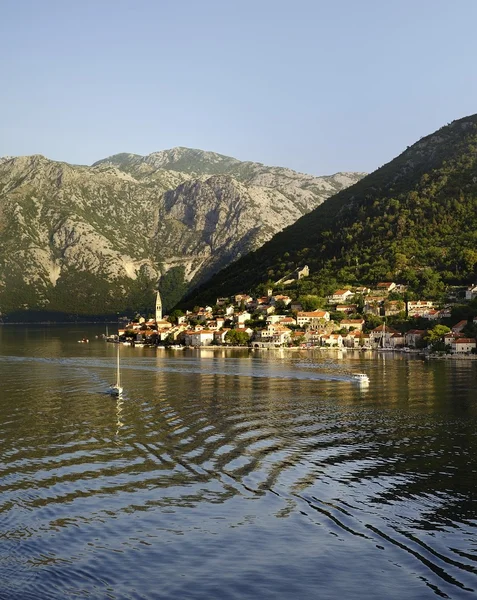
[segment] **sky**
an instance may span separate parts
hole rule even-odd
[[[370,172],[393,158],[421,137],[458,118],[477,113],[477,0],[168,0],[0,0],[0,65],[2,77],[0,96],[0,156],[42,154],[52,159],[85,165],[119,152],[145,154],[178,146],[196,148],[318,175],[344,171]]]

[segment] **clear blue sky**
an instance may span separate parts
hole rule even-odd
[[[0,60],[2,83],[0,97],[0,155],[43,154],[50,158],[85,164],[118,152],[148,153],[176,146],[194,147],[315,174],[325,174],[343,170],[372,171],[424,135],[453,120],[477,112],[477,0],[158,0],[2,0],[0,15]]]

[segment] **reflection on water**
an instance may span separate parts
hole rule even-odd
[[[122,350],[123,398],[112,398],[105,393],[115,369],[115,346],[94,339],[94,330],[59,328],[0,329],[1,419],[0,423],[1,483],[0,599],[85,597],[90,598],[395,598],[472,597],[477,589],[476,503],[477,435],[476,419],[477,364],[469,361],[433,362],[402,355],[217,350],[172,352],[140,348]],[[367,372],[372,384],[363,389],[349,378],[352,372]],[[89,337],[91,344],[76,344],[81,337]]]

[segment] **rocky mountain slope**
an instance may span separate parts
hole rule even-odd
[[[72,165],[36,156],[0,158],[0,311],[5,312],[21,308],[38,308],[84,313],[99,313],[141,307],[160,277],[171,298],[165,298],[165,304],[171,306],[189,286],[202,282],[214,272],[246,253],[259,247],[277,232],[320,204],[330,195],[362,178],[360,173],[341,173],[328,177],[304,175],[287,169],[240,161],[214,153],[182,148],[178,148],[143,156],[119,154],[89,166]]]
[[[259,249],[221,271],[208,282],[206,290],[197,290],[189,300],[194,303],[201,303],[219,296],[250,289],[260,283],[277,281],[296,267],[308,264],[312,276],[300,285],[312,293],[322,295],[337,286],[393,280],[408,284],[416,293],[435,297],[449,284],[471,283],[477,279],[477,114],[453,122],[414,144],[392,161],[338,194],[276,235]]]

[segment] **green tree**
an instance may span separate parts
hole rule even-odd
[[[428,329],[424,337],[424,341],[435,351],[444,351],[446,348],[443,339],[444,335],[450,331],[450,328],[444,325],[438,324],[431,329]]]
[[[242,331],[238,331],[233,329],[226,333],[225,337],[225,341],[234,345],[247,345],[249,341],[249,337],[247,333]]]

